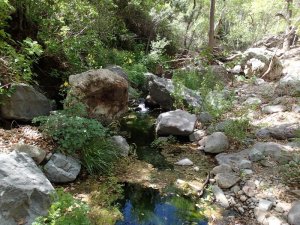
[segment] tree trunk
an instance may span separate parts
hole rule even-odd
[[[215,9],[215,0],[211,0],[210,9],[210,16],[209,33],[209,41],[208,45],[210,49],[214,49],[213,48],[215,44],[214,33],[214,25]]]
[[[286,34],[283,44],[283,50],[287,51],[290,50],[290,46],[292,41],[291,39],[293,39],[293,35],[291,23],[292,13],[292,8],[293,0],[286,0],[287,4],[287,14],[286,19],[287,23]]]

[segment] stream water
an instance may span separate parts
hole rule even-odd
[[[140,185],[127,183],[124,187],[125,198],[119,202],[121,206],[121,210],[123,214],[123,220],[116,223],[116,225],[186,225],[190,224],[201,225],[206,225],[207,223],[204,218],[200,216],[199,212],[192,200],[177,195],[170,192],[165,195],[161,195],[158,190],[143,187]],[[150,115],[143,106],[141,111],[130,114],[121,123],[124,131],[128,132],[128,142],[136,144],[136,153],[139,160],[145,161],[151,164],[159,170],[169,169],[173,170],[173,165],[168,162],[160,152],[158,149],[151,147],[151,143],[155,137],[154,126],[155,120],[157,115]]]

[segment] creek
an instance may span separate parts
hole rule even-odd
[[[123,221],[117,221],[116,225],[181,225],[190,224],[205,225],[207,224],[206,219],[199,213],[199,209],[195,206],[195,202],[187,197],[183,197],[179,194],[175,194],[173,186],[169,190],[165,190],[163,195],[160,191],[149,187],[145,187],[139,184],[125,183],[124,188],[124,199],[118,201],[123,217]],[[152,147],[151,143],[155,138],[154,124],[158,114],[149,113],[143,105],[140,111],[130,113],[127,117],[122,120],[120,128],[128,134],[128,142],[136,146],[135,153],[138,159],[153,165],[158,171],[163,171],[167,170],[175,173],[173,164],[167,161],[159,149]]]

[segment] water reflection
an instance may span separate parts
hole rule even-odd
[[[201,215],[200,215],[193,202],[185,198],[174,195],[164,196],[165,197],[160,196],[159,192],[153,189],[149,188],[144,188],[138,185],[126,184],[125,187],[125,191],[126,195],[124,201],[120,203],[123,205],[122,211],[124,219],[122,221],[118,221],[115,225],[194,225],[207,225],[207,223]]]

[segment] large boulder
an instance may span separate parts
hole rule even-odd
[[[295,201],[291,209],[288,214],[288,221],[290,225],[300,225],[300,201],[297,201],[296,203]]]
[[[11,150],[14,150],[18,152],[22,152],[27,154],[29,156],[38,164],[39,164],[45,159],[46,155],[46,151],[36,146],[25,144],[16,144],[11,147]]]
[[[272,66],[271,64],[271,69],[263,78],[267,80],[279,80],[282,74],[283,67],[279,59],[275,56],[274,57],[274,53],[270,51],[263,48],[251,48],[244,52],[244,53],[242,57],[242,66],[244,70],[245,75],[251,77],[251,76],[262,77],[264,74],[269,68],[271,61],[273,61]]]
[[[297,49],[293,49],[288,52],[286,52],[282,60],[283,62],[283,76],[280,80],[276,88],[276,93],[282,95],[288,95],[299,96],[300,92],[300,68],[299,63],[300,65],[300,48],[295,48]]]
[[[9,154],[0,154],[0,225],[15,225],[19,224],[30,225],[34,221],[36,217],[46,215],[50,204],[50,195],[54,190],[51,184],[34,162],[27,154],[23,153],[12,152]]]
[[[184,104],[189,107],[197,108],[201,108],[202,104],[202,100],[200,95],[194,91],[184,87],[180,88],[180,90],[175,88],[174,84],[173,84],[172,80],[158,77],[156,76],[150,76],[148,77],[149,81],[149,91],[151,99],[157,103],[164,109],[169,110],[174,108],[175,97],[174,96],[179,94],[182,99]]]
[[[286,123],[288,124],[283,124],[275,126],[263,128],[258,129],[256,132],[256,136],[260,138],[268,138],[270,137],[280,140],[288,139],[297,137],[297,133],[300,128],[300,123]]]
[[[12,96],[8,98],[8,97],[3,100],[3,104],[0,104],[0,113],[2,118],[7,119],[28,121],[33,119],[33,118],[38,116],[49,115],[51,108],[51,102],[41,93],[36,90],[31,86],[26,84],[15,84],[11,87],[14,89]]]
[[[130,147],[125,138],[121,136],[117,135],[113,136],[112,135],[111,139],[116,146],[120,149],[120,155],[125,157],[128,156],[130,149]]]
[[[66,156],[60,153],[54,153],[50,159],[44,167],[45,174],[48,178],[51,181],[55,183],[62,183],[71,182],[75,180],[80,172],[81,166],[80,162],[74,158],[70,156]]]
[[[193,131],[195,127],[196,121],[197,120],[196,115],[190,113],[179,109],[178,110],[166,112],[159,115],[156,122],[156,133],[159,135],[172,135],[185,136],[189,136]]]
[[[202,141],[201,145],[205,146],[204,147],[204,151],[210,153],[219,153],[224,151],[228,149],[229,147],[229,142],[227,137],[224,133],[220,132],[214,132],[214,133],[206,137],[205,140]]]
[[[121,76],[116,73],[111,71],[107,69],[100,69],[98,70],[92,70],[79,74],[70,76],[69,81],[71,88],[68,98],[73,98],[75,97],[87,105],[88,109],[89,116],[100,120],[104,122],[109,122],[114,119],[119,117],[128,110],[128,82]]]

